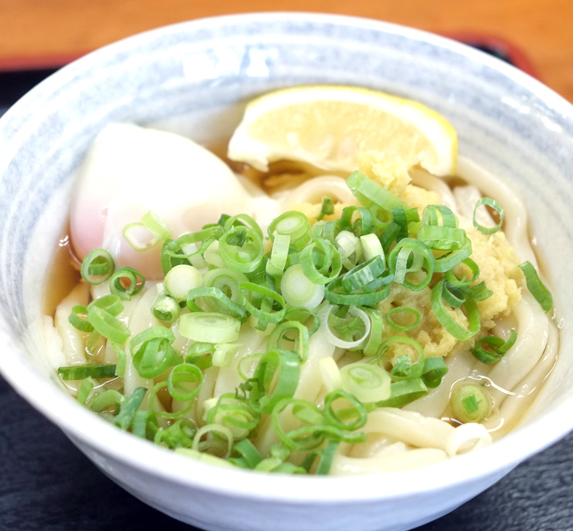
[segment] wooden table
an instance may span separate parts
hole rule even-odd
[[[301,11],[326,12],[367,17],[403,24],[439,33],[471,32],[496,36],[520,48],[533,62],[541,79],[548,85],[567,99],[573,102],[573,32],[570,26],[573,15],[573,0],[398,0],[290,0],[274,1],[252,0],[211,0],[207,2],[196,0],[0,0],[0,66],[44,64],[78,56],[106,44],[141,31],[176,22],[213,15],[254,11]]]

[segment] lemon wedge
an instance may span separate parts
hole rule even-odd
[[[292,160],[308,163],[327,171],[351,172],[357,169],[360,154],[371,150],[400,157],[408,169],[420,165],[432,174],[441,176],[454,174],[457,155],[457,135],[455,130],[443,116],[418,102],[367,89],[349,86],[303,86],[271,92],[251,101],[247,106],[242,120],[230,140],[228,152],[229,159],[248,163],[260,171],[267,171],[269,163],[280,160]]]

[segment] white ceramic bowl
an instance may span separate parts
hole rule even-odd
[[[573,427],[573,386],[569,385],[573,371],[572,312],[573,284],[557,273],[570,270],[573,248],[570,209],[573,199],[571,157],[573,150],[573,107],[534,79],[482,53],[443,38],[403,27],[367,20],[326,15],[272,13],[213,18],[175,25],[138,35],[99,50],[62,69],[19,101],[0,121],[0,301],[1,305],[0,368],[4,376],[24,398],[59,426],[101,470],[141,500],[174,517],[208,530],[405,530],[445,514],[488,487],[523,460],[558,440]],[[417,99],[447,116],[459,132],[460,152],[520,190],[532,215],[532,231],[554,284],[559,318],[563,320],[559,363],[525,424],[486,449],[432,467],[396,474],[391,480],[378,476],[352,478],[282,477],[224,469],[186,459],[124,433],[79,406],[53,383],[55,376],[45,363],[39,323],[46,272],[64,223],[74,172],[94,136],[107,122],[132,121],[181,132],[201,142],[227,137],[239,120],[241,102],[268,89],[308,83],[337,83],[362,85]]]

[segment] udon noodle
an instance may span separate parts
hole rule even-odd
[[[376,328],[361,304],[342,311],[321,297],[299,321],[309,345],[298,363],[298,380],[291,394],[271,411],[261,405],[282,385],[281,378],[288,367],[276,358],[266,358],[270,342],[282,352],[301,353],[303,340],[291,341],[294,328],[277,339],[271,334],[277,323],[259,326],[277,308],[275,303],[254,310],[228,342],[214,346],[212,339],[192,339],[180,319],[161,322],[152,311],[166,289],[167,280],[148,280],[140,293],[121,297],[122,309],[114,315],[128,327],[129,340],[119,345],[91,327],[71,322],[71,313],[84,323],[91,302],[110,296],[110,280],[93,285],[82,280],[59,304],[53,318],[45,318],[50,358],[54,367],[113,367],[109,373],[61,373],[68,391],[88,407],[124,429],[191,456],[233,466],[279,472],[313,472],[340,475],[394,472],[437,463],[460,453],[474,451],[507,433],[520,422],[555,364],[560,336],[553,320],[526,288],[523,276],[515,264],[515,293],[503,294],[509,301],[505,310],[496,312],[495,319],[482,319],[482,329],[469,340],[454,340],[445,333],[426,342],[426,360],[443,356],[447,370],[441,370],[441,383],[399,407],[393,407],[388,398],[364,399],[355,406],[341,377],[345,367],[364,367],[374,360],[388,375],[402,360],[410,369],[417,359],[413,349],[376,339],[383,352],[362,352]],[[504,211],[504,236],[488,236],[483,240],[503,245],[505,237],[521,261],[529,261],[538,270],[535,254],[527,233],[527,214],[522,203],[505,185],[462,158],[457,169],[462,179],[441,179],[419,169],[410,170],[414,193],[436,198],[458,218],[460,226],[470,232],[476,204],[484,195],[495,199]],[[257,175],[256,182],[242,182],[263,213],[257,220],[264,227],[278,213],[295,210],[305,212],[316,226],[340,217],[345,207],[360,204],[344,179],[336,175],[309,176],[301,169],[289,188],[286,175]],[[171,347],[179,360],[167,364],[158,372],[141,370],[135,360],[141,353],[131,340],[158,326],[173,332]],[[491,402],[484,419],[462,422],[451,404],[456,390],[469,383],[484,389]],[[492,334],[505,342],[514,330],[518,333],[513,345],[492,365],[485,364],[472,353],[477,339]],[[201,271],[203,285],[208,271],[226,266],[215,249],[208,247],[186,263]],[[405,307],[397,296],[395,286],[389,297],[371,306],[385,309]],[[220,302],[194,307],[183,300],[181,316],[221,307]],[[328,321],[338,319],[355,329],[348,335],[333,334]],[[411,329],[403,333],[385,323],[383,339],[394,336],[423,337]],[[479,224],[497,224],[496,212],[481,210]],[[174,365],[196,367],[177,369],[182,378],[166,383]],[[413,203],[422,214],[423,206],[413,197]],[[135,411],[129,411],[140,389]],[[270,241],[265,242],[265,253],[271,253]],[[208,218],[199,223],[217,223],[217,219]],[[407,278],[420,278],[420,269]],[[433,285],[444,275],[434,274]],[[259,368],[264,358],[266,373]]]

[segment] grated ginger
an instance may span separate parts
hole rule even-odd
[[[489,332],[495,325],[496,320],[509,314],[522,299],[519,286],[523,278],[515,252],[501,231],[491,235],[484,235],[472,226],[471,220],[460,219],[460,224],[472,242],[472,259],[478,264],[480,271],[478,282],[484,281],[489,289],[493,291],[493,295],[487,299],[477,303],[480,312],[482,329],[480,333],[465,342],[458,341],[443,328],[434,315],[431,305],[431,286],[419,291],[413,291],[398,284],[392,283],[389,296],[378,304],[378,309],[385,315],[389,310],[401,306],[412,306],[421,312],[421,323],[411,332],[401,332],[388,325],[384,327],[383,339],[395,335],[406,335],[418,341],[424,350],[426,357],[438,356],[445,357],[473,347],[478,339]],[[426,205],[442,203],[440,196],[434,191],[429,191],[411,184],[411,179],[404,164],[399,158],[386,156],[382,153],[368,152],[362,155],[360,161],[360,171],[399,197],[411,207],[416,207],[421,215]],[[394,363],[397,357],[404,354],[414,355],[412,349],[400,343],[392,344],[386,358],[390,363]],[[321,205],[306,203],[295,207],[314,222],[320,213]],[[467,318],[462,310],[448,308],[449,313],[456,322],[467,328]],[[335,214],[324,219],[335,219],[339,217],[344,207],[349,205],[339,203],[335,205]]]

